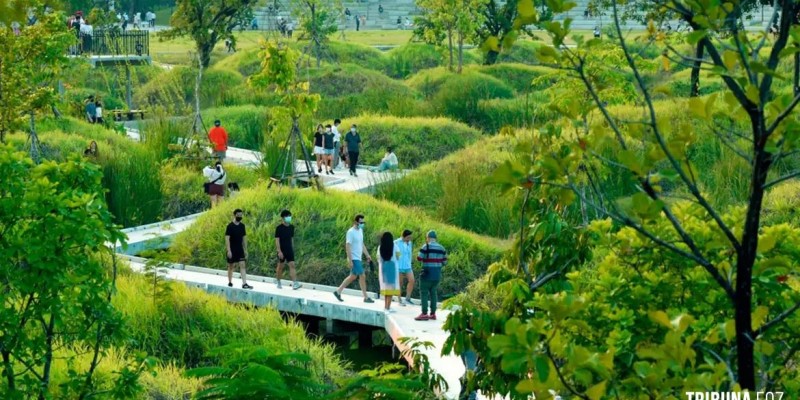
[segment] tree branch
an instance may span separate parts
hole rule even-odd
[[[791,115],[798,103],[800,103],[800,95],[796,95],[792,100],[792,101],[786,109],[778,115],[771,125],[767,129],[765,134],[768,137],[776,130],[781,122]]]
[[[768,189],[768,188],[795,177],[800,176],[800,170],[798,170],[780,177],[772,181],[768,182],[763,185],[763,189]]]
[[[759,328],[753,332],[753,338],[756,338],[767,331],[767,330],[780,323],[789,317],[796,311],[800,308],[800,300],[796,304],[779,315],[772,320],[766,323]]]

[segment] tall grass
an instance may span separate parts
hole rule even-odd
[[[296,229],[295,244],[299,278],[303,281],[337,286],[348,273],[344,248],[344,236],[356,214],[361,213],[366,216],[365,242],[370,253],[374,253],[381,233],[387,229],[397,235],[405,228],[416,232],[415,251],[422,245],[422,237],[427,230],[436,229],[441,243],[449,250],[449,263],[442,282],[442,294],[452,294],[460,291],[471,281],[484,273],[488,265],[500,258],[508,244],[504,241],[469,233],[436,221],[418,210],[402,208],[391,203],[378,200],[366,195],[334,191],[322,192],[295,190],[266,190],[266,186],[259,186],[240,195],[235,204],[225,203],[205,214],[188,230],[178,235],[170,250],[170,256],[176,261],[212,268],[224,269],[225,264],[220,252],[223,244],[225,228],[235,207],[245,210],[245,223],[248,230],[248,272],[272,276],[277,259],[274,244],[274,231],[279,222],[279,214],[283,208],[292,210]],[[375,277],[370,277],[370,286],[374,289]]]
[[[240,344],[248,346],[262,346],[277,353],[298,351],[310,355],[313,361],[308,367],[317,379],[325,381],[341,378],[345,372],[340,359],[334,352],[333,347],[314,340],[307,339],[303,328],[299,323],[285,322],[276,310],[267,308],[248,308],[228,303],[223,297],[206,293],[179,283],[169,283],[169,293],[154,300],[152,284],[143,276],[135,274],[124,274],[118,278],[117,286],[118,292],[113,298],[113,305],[132,322],[130,334],[130,347],[158,356],[163,362],[176,364],[186,368],[217,364],[220,360],[210,354],[211,350],[230,344]]]
[[[200,170],[170,162],[165,164],[160,168],[163,198],[163,206],[160,217],[165,220],[197,213],[208,209],[210,205],[208,195],[203,192],[202,184],[206,181]],[[248,168],[226,163],[224,167],[226,172],[226,182],[235,182],[243,189],[256,186],[261,178],[256,171]]]

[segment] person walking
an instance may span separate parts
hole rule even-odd
[[[334,135],[334,156],[333,165],[334,169],[339,169],[340,159],[341,138],[341,134],[338,129],[339,125],[341,124],[341,120],[337,118],[334,121],[334,123],[331,129]]]
[[[226,254],[227,258],[228,286],[232,287],[233,268],[238,264],[240,271],[240,277],[242,281],[242,289],[252,289],[253,287],[247,284],[246,275],[247,244],[246,237],[246,231],[245,224],[241,222],[243,218],[243,213],[241,209],[236,209],[233,213],[233,221],[228,224],[225,233]]]
[[[384,311],[386,314],[395,312],[391,308],[392,296],[401,296],[401,292],[398,269],[398,261],[400,250],[396,247],[393,236],[390,232],[384,232],[381,238],[377,253],[379,268],[380,293],[384,298]]]
[[[292,286],[293,290],[298,290],[301,286],[297,280],[295,264],[295,255],[293,243],[293,239],[295,231],[295,227],[291,224],[292,220],[292,213],[288,210],[283,210],[280,215],[281,219],[281,223],[276,227],[275,236],[275,241],[278,257],[278,262],[276,270],[277,289],[282,289],[282,285],[281,281],[283,273],[283,268],[285,263],[289,265],[290,276],[293,282]]]
[[[404,277],[407,281],[406,296],[404,300],[401,294],[398,297],[398,301],[401,306],[406,306],[406,304],[414,305],[413,304],[411,297],[415,283],[414,274],[412,268],[412,231],[407,229],[402,232],[402,237],[395,240],[395,247],[399,250],[398,267],[400,288],[402,289],[402,281]]]
[[[203,173],[208,181],[204,186],[206,189],[206,193],[210,196],[211,208],[218,206],[224,196],[224,185],[226,177],[226,174],[220,161],[216,161],[214,168],[207,166],[203,169]]]
[[[212,145],[213,156],[218,158],[221,163],[226,157],[226,153],[228,146],[228,135],[225,129],[221,125],[221,120],[215,120],[213,129],[212,127],[208,134],[208,138]]]
[[[323,148],[324,134],[324,128],[322,124],[318,124],[318,125],[314,134],[314,152],[316,159],[316,165],[318,169],[318,173],[322,173],[322,165],[325,159],[324,146]]]
[[[426,236],[426,245],[421,248],[416,259],[422,263],[421,283],[420,287],[421,291],[421,301],[422,313],[414,319],[418,321],[436,320],[436,310],[438,299],[437,291],[441,278],[441,270],[447,263],[447,253],[444,247],[437,242],[437,235],[435,231],[431,229]]]
[[[333,295],[341,302],[344,301],[341,296],[342,291],[354,281],[358,278],[363,297],[365,303],[374,303],[374,301],[367,296],[366,289],[366,279],[362,261],[362,255],[366,257],[369,263],[372,260],[364,244],[363,231],[365,224],[364,216],[360,214],[355,216],[353,226],[346,232],[346,250],[348,265],[350,268],[350,273],[336,290]]]
[[[355,19],[356,31],[359,31],[360,29],[361,22],[360,17],[359,15],[356,15]]]
[[[93,96],[90,96],[87,101],[85,108],[85,111],[88,122],[92,124],[96,123],[96,106],[95,101]]]
[[[350,175],[357,177],[356,168],[358,161],[359,154],[362,143],[359,133],[358,134],[356,123],[351,126],[350,132],[347,133],[344,140],[347,147],[349,168],[350,170]]]
[[[335,152],[335,139],[334,135],[332,131],[332,127],[329,123],[326,128],[323,140],[324,155],[325,159],[326,173],[330,175],[334,175],[333,166],[333,157]]]
[[[95,122],[98,124],[104,124],[102,103],[98,100],[95,103]]]

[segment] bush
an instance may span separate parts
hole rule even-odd
[[[439,159],[476,141],[481,136],[478,131],[463,124],[443,118],[425,118],[421,117],[405,118],[390,116],[380,116],[365,115],[355,118],[344,120],[341,126],[341,131],[344,135],[352,123],[357,124],[364,146],[359,157],[363,164],[372,165],[378,165],[388,146],[393,146],[401,168],[414,168],[425,163]]]
[[[479,100],[513,98],[513,91],[510,86],[495,78],[483,74],[472,72],[466,72],[447,79],[439,88],[432,100],[433,107],[443,115],[472,125],[479,121],[476,118]]]
[[[332,61],[338,64],[355,64],[363,68],[376,71],[382,71],[386,68],[387,62],[385,55],[380,51],[370,46],[354,43],[334,41],[329,41],[327,51],[333,59]]]
[[[382,184],[376,187],[376,197],[388,200],[400,205],[418,209],[433,217],[452,225],[478,233],[507,239],[517,227],[518,220],[515,216],[516,202],[514,196],[501,196],[498,187],[487,184],[481,177],[489,176],[499,164],[509,159],[514,143],[514,139],[507,136],[499,136],[482,140],[443,159],[423,166],[400,179]]]
[[[169,115],[183,115],[193,108],[197,69],[185,67],[174,67],[162,77],[143,86],[135,95],[135,102],[138,107],[149,109],[162,109]],[[202,108],[226,105],[241,101],[243,77],[237,73],[229,70],[219,69],[209,69],[204,71],[201,86],[200,99]]]
[[[439,49],[432,45],[416,43],[410,43],[390,50],[386,55],[388,59],[386,71],[389,76],[403,79],[421,70],[437,67],[444,64],[444,58]]]
[[[519,63],[531,65],[538,64],[538,51],[542,45],[541,43],[527,40],[516,40],[511,48],[503,50],[498,57],[498,62],[505,63]]]
[[[484,273],[487,266],[499,258],[507,243],[470,233],[442,224],[411,210],[401,208],[391,203],[377,200],[367,195],[334,191],[322,192],[303,190],[267,191],[264,185],[242,193],[235,204],[225,203],[203,215],[187,230],[177,236],[170,250],[170,256],[178,262],[218,269],[226,268],[225,261],[220,250],[224,239],[224,231],[233,210],[239,208],[245,210],[245,223],[248,229],[248,271],[255,274],[271,276],[277,260],[274,245],[274,230],[278,223],[281,209],[290,209],[293,214],[293,222],[297,229],[294,243],[298,264],[298,277],[301,281],[336,286],[348,274],[343,239],[345,232],[352,224],[353,216],[359,213],[365,214],[369,227],[365,233],[365,242],[370,254],[374,254],[381,232],[388,230],[397,235],[404,229],[412,229],[420,238],[428,229],[435,229],[442,244],[449,250],[449,261],[441,286],[440,293],[448,295],[461,291],[470,282]],[[375,289],[375,279],[371,274],[368,280],[371,289]],[[422,245],[421,240],[416,240],[415,251]]]
[[[144,146],[134,142],[124,136],[105,129],[101,126],[90,124],[70,118],[55,119],[47,118],[37,124],[44,157],[51,160],[62,161],[71,156],[81,155],[92,139],[98,143],[99,155],[96,162],[103,167],[103,186],[108,189],[106,196],[109,209],[114,215],[117,223],[127,227],[158,221],[161,205],[161,181],[157,171],[160,160],[155,154]],[[21,148],[25,145],[25,137],[16,135],[9,138],[16,147]]]
[[[202,185],[206,180],[200,171],[184,166],[167,163],[160,170],[162,185],[163,200],[162,219],[167,220],[200,212],[209,208],[209,197],[202,191]],[[259,176],[251,169],[227,163],[223,166],[227,175],[226,182],[236,182],[243,189],[256,186]]]
[[[540,124],[558,119],[560,115],[555,111],[548,107],[549,97],[543,92],[534,92],[529,95],[508,99],[479,100],[474,122],[476,127],[488,133],[495,133],[506,127],[516,128],[537,126]]]

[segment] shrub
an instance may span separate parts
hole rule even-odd
[[[513,138],[506,136],[498,136],[482,140],[443,159],[423,166],[400,179],[382,184],[376,187],[376,197],[388,200],[400,205],[418,209],[433,217],[452,225],[478,233],[506,239],[516,228],[518,221],[515,216],[516,202],[514,196],[501,196],[498,188],[487,184],[481,177],[489,176],[495,168],[510,157],[514,142]]]
[[[389,76],[396,78],[405,78],[421,70],[437,67],[444,64],[444,58],[441,52],[434,46],[426,44],[414,43],[410,43],[390,50],[386,55],[388,59],[386,71]]]
[[[559,114],[547,106],[549,98],[544,92],[534,92],[526,96],[522,96],[511,99],[500,99],[482,100],[478,102],[478,106],[474,122],[475,126],[488,133],[495,133],[506,127],[531,127],[560,118]]]
[[[387,63],[385,55],[380,51],[370,46],[354,43],[335,41],[329,41],[327,50],[334,62],[338,64],[355,64],[363,68],[376,71],[383,71],[386,67]]]
[[[171,257],[179,262],[219,269],[226,268],[220,251],[226,225],[234,208],[245,209],[245,222],[248,228],[248,272],[271,276],[276,259],[273,237],[281,209],[291,209],[296,230],[295,249],[298,262],[298,276],[301,281],[337,286],[347,274],[347,267],[343,239],[345,232],[352,224],[353,216],[359,213],[365,214],[368,225],[365,235],[365,242],[370,254],[374,254],[380,233],[386,230],[399,234],[404,229],[412,229],[420,238],[428,229],[435,229],[442,244],[449,250],[449,261],[441,286],[441,293],[448,295],[461,291],[470,282],[485,272],[486,267],[499,257],[507,243],[469,233],[437,222],[418,213],[366,195],[335,191],[321,192],[302,190],[267,191],[264,185],[242,193],[235,204],[225,203],[205,214],[190,228],[177,236],[170,250]],[[368,280],[371,289],[375,288],[374,278],[371,274]],[[416,240],[414,251],[421,247],[421,240]]]
[[[184,114],[193,107],[197,70],[192,68],[184,67],[174,67],[162,77],[143,86],[135,95],[135,102],[139,107],[151,109],[163,109],[168,115]],[[243,77],[237,73],[229,70],[219,69],[209,69],[204,71],[200,95],[201,107],[214,107],[234,103],[241,98],[241,85],[245,83]]]
[[[364,115],[359,117],[343,120],[340,131],[344,134],[354,122],[357,126],[363,142],[364,147],[360,155],[363,164],[378,165],[388,146],[393,146],[401,168],[415,168],[420,165],[443,157],[476,141],[480,135],[478,131],[463,124],[443,118],[425,118],[421,117],[405,118],[390,116],[380,116]]]
[[[516,40],[511,48],[503,50],[498,57],[498,62],[505,63],[519,63],[533,65],[538,63],[538,51],[542,45],[541,43],[527,40]]]
[[[160,160],[154,153],[142,145],[97,125],[93,125],[70,118],[55,119],[47,118],[37,123],[44,158],[60,161],[74,155],[81,155],[92,139],[98,143],[99,155],[96,162],[103,167],[103,186],[108,189],[106,196],[109,208],[116,218],[116,222],[124,226],[133,226],[157,221],[161,206],[160,178],[157,171]],[[25,137],[15,135],[11,137],[12,143],[20,149],[25,145]]]
[[[513,91],[510,86],[495,78],[483,74],[472,72],[466,72],[447,79],[439,88],[432,100],[433,107],[443,115],[470,124],[477,123],[478,104],[480,100],[509,98],[513,98]]]

